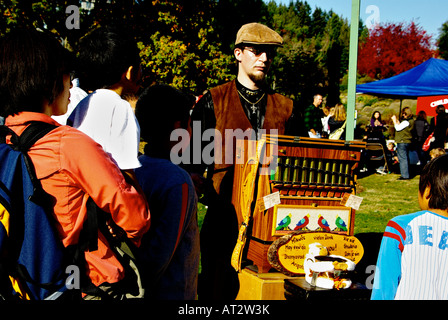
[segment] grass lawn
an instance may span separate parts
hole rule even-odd
[[[358,179],[357,196],[364,197],[359,210],[355,213],[355,233],[368,232],[383,232],[388,221],[395,216],[414,212],[420,210],[417,198],[418,192],[419,174],[410,180],[401,181],[397,180],[399,176],[398,174],[391,174],[385,175],[373,174],[362,178]],[[199,202],[198,212],[199,226],[201,226],[206,210],[206,208]]]
[[[355,214],[355,228],[354,233],[378,232],[383,233],[389,220],[395,216],[415,212],[420,210],[418,203],[418,191],[419,175],[409,180],[401,181],[397,180],[400,175],[396,174],[381,175],[377,174],[372,174],[358,179],[358,183],[356,195],[364,198],[359,209]],[[198,208],[198,219],[199,227],[201,227],[206,212],[206,208],[203,204],[199,203]],[[201,274],[201,265],[199,271]]]
[[[392,218],[399,215],[415,212],[420,210],[418,203],[418,187],[420,175],[418,175],[410,180],[398,181],[399,174],[391,174],[385,175],[373,174],[357,180],[358,181],[357,196],[363,197],[363,201],[359,209],[355,215],[355,233],[368,232],[384,232],[387,222]]]

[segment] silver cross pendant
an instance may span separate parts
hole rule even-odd
[[[250,108],[251,108],[253,114],[255,114],[257,110],[257,108],[254,103]]]

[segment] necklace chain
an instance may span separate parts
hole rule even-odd
[[[255,113],[256,112],[256,108],[255,105],[257,104],[264,98],[265,94],[264,92],[263,94],[260,99],[259,98],[256,102],[252,102],[249,100],[237,89],[237,91],[242,98],[250,104],[252,105],[251,110],[252,108],[252,113]]]

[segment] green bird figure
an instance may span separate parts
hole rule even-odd
[[[279,230],[286,230],[290,229],[288,227],[291,222],[291,213],[288,214],[288,215],[279,222],[277,227],[276,228],[277,232]]]
[[[345,222],[341,217],[337,216],[335,222],[335,223],[339,230],[343,231],[347,231],[347,226]]]

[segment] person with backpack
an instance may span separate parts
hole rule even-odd
[[[422,167],[430,160],[429,154],[422,149],[424,143],[430,133],[430,126],[427,120],[427,116],[425,111],[422,110],[418,112],[417,117],[414,123],[413,140],[414,147],[418,155]]]
[[[61,115],[66,112],[70,96],[69,92],[73,60],[70,54],[53,36],[40,31],[23,29],[10,31],[0,39],[0,116],[5,117],[5,126],[19,136],[31,125],[36,122],[49,124],[56,127],[29,148],[28,155],[34,167],[36,176],[45,192],[50,196],[50,213],[63,246],[67,248],[78,243],[87,215],[89,199],[108,216],[108,225],[111,230],[122,230],[133,245],[139,246],[143,235],[150,227],[150,212],[145,198],[134,185],[129,184],[115,163],[99,144],[77,129],[61,125],[51,118],[52,115]],[[123,298],[126,290],[121,284],[126,277],[123,266],[111,249],[104,231],[97,232],[97,250],[85,251],[85,279],[99,289],[96,294],[90,294],[85,297],[99,299],[106,295],[112,298]],[[12,143],[11,137],[7,136],[6,143]]]

